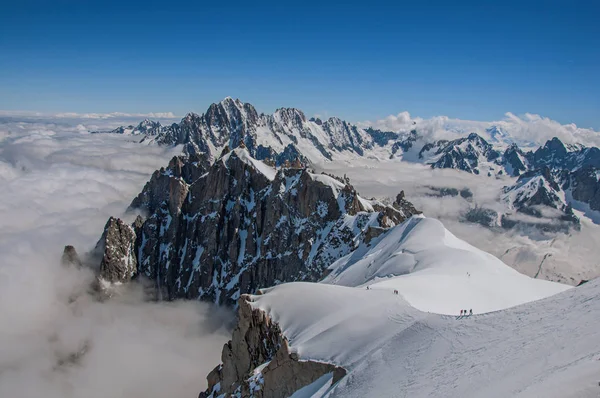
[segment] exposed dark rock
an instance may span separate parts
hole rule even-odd
[[[460,196],[465,199],[470,199],[474,196],[473,195],[472,191],[468,188],[464,188],[459,191]]]
[[[589,166],[584,168],[579,169],[564,176],[564,180],[563,189],[570,189],[571,194],[573,199],[585,203],[589,205],[592,210],[600,211],[600,169]]]
[[[388,230],[385,228],[377,227],[373,227],[369,226],[365,235],[364,243],[368,244],[374,239],[386,232]]]
[[[61,263],[64,265],[69,266],[73,265],[79,267],[81,267],[83,264],[78,254],[73,246],[69,245],[68,245],[64,247],[64,249],[63,254],[61,259]]]
[[[166,169],[162,168],[154,172],[150,180],[145,185],[142,191],[131,203],[130,209],[140,209],[152,214],[165,203],[168,205],[171,214],[177,214],[187,193],[188,185],[196,180],[205,173],[209,166],[207,158],[201,157],[197,157],[192,160],[188,160],[182,156],[177,156],[172,158]]]
[[[473,196],[472,191],[468,188],[464,188],[460,189],[449,187],[441,187],[427,186],[432,191],[427,193],[428,196],[440,197],[444,197],[448,196],[452,197],[456,197],[460,195],[463,199],[470,200]]]
[[[346,370],[332,364],[300,359],[297,353],[290,350],[287,339],[283,334],[279,326],[262,310],[253,308],[251,304],[252,296],[242,295],[239,301],[238,314],[238,322],[232,334],[232,338],[222,349],[222,364],[218,365],[207,377],[208,387],[206,391],[200,393],[199,398],[215,398],[222,395],[226,397],[233,396],[261,398],[274,398],[290,396],[299,389],[315,381],[325,374],[333,373],[333,385],[346,375]],[[259,373],[254,371],[258,366],[266,364]]]
[[[137,263],[135,249],[136,236],[133,228],[122,221],[121,219],[110,217],[105,226],[103,234],[96,246],[95,250],[103,254],[102,260],[100,266],[99,276],[102,280],[113,283],[119,283],[128,282],[137,272]]]
[[[320,279],[329,265],[340,257],[351,252],[362,242],[369,227],[391,227],[419,212],[400,194],[393,206],[360,198],[348,180],[310,173],[298,159],[277,170],[251,157],[244,145],[232,151],[224,150],[223,155],[198,178],[184,178],[185,170],[190,170],[185,158],[174,158],[167,169],[155,173],[131,207],[148,211],[147,219],[138,218],[133,227],[108,229],[119,231],[116,247],[120,248],[118,258],[137,259],[132,274],[127,261],[127,275],[140,274],[153,281],[164,299],[198,298],[219,303],[234,304],[242,293],[254,293],[258,288],[296,280],[315,281]],[[104,266],[102,270],[110,281],[124,281],[122,276],[116,277]],[[103,263],[113,263],[114,255],[105,253]],[[122,260],[118,275],[124,275]],[[370,215],[373,211],[379,212],[376,218]]]
[[[488,209],[479,207],[476,207],[471,209],[466,213],[465,217],[466,221],[480,224],[487,227],[493,227],[498,225],[498,213],[492,209]]]
[[[515,176],[519,176],[523,172],[528,171],[528,165],[526,160],[526,156],[516,144],[512,144],[504,153],[504,160],[507,171],[510,175]]]
[[[399,133],[387,131],[383,131],[369,127],[369,128],[365,129],[366,133],[370,135],[373,139],[374,143],[381,147],[388,145],[389,142],[397,140],[400,136]]]
[[[480,174],[480,162],[484,161],[489,162],[494,162],[499,161],[500,155],[489,143],[476,133],[472,133],[467,138],[461,138],[451,141],[439,141],[435,143],[426,144],[419,153],[419,157],[423,158],[425,153],[432,151],[434,156],[435,160],[429,163],[432,168],[451,168],[469,172],[475,174]]]

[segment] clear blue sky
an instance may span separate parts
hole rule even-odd
[[[209,104],[230,95],[252,103],[267,113],[281,106],[296,106],[309,114],[336,115],[354,121],[380,118],[406,110],[414,116],[446,115],[468,119],[485,120],[500,119],[505,112],[542,114],[562,122],[600,129],[600,1],[417,1],[401,2],[349,1],[324,4],[315,2],[181,1],[5,0],[0,10],[0,109],[57,112],[156,112],[171,111],[180,116],[189,111],[203,112]]]

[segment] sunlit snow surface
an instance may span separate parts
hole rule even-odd
[[[597,379],[600,369],[600,281],[594,281],[577,288],[534,279],[521,275],[494,257],[473,247],[450,234],[439,221],[422,217],[414,217],[406,223],[394,228],[367,247],[360,248],[356,259],[351,255],[335,263],[325,283],[290,283],[267,289],[260,295],[252,297],[254,306],[269,312],[282,328],[292,347],[302,358],[334,363],[347,368],[349,374],[332,388],[325,377],[302,391],[301,397],[586,397],[597,397],[600,392]],[[461,309],[473,308],[475,315],[466,317],[457,316]]]
[[[370,290],[322,284],[296,283],[281,285],[270,290],[264,295],[254,297],[254,305],[269,311],[280,324],[292,347],[303,358],[335,363],[344,366],[350,373],[334,387],[324,388],[320,384],[304,391],[314,391],[314,397],[598,397],[598,378],[600,370],[600,282],[595,281],[543,300],[529,303],[506,310],[463,318],[421,312],[410,306],[401,296],[382,289]]]
[[[570,288],[565,285],[530,278],[514,270],[495,257],[472,246],[454,236],[437,220],[416,215],[403,224],[395,227],[375,241],[371,242],[371,247],[362,247],[352,254],[340,259],[330,267],[332,273],[325,279],[326,283],[348,286],[367,286],[371,289],[381,289],[387,292],[396,290],[414,307],[423,311],[445,314],[459,314],[461,309],[472,309],[476,313],[495,311],[546,297]]]

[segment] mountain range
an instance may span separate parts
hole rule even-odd
[[[550,234],[580,227],[575,207],[600,211],[600,151],[593,147],[565,145],[556,137],[534,150],[523,150],[498,129],[489,129],[490,141],[475,133],[457,139],[426,142],[417,125],[408,132],[389,132],[353,125],[338,119],[308,119],[297,109],[281,108],[272,115],[258,114],[253,106],[228,98],[199,115],[190,113],[178,124],[167,126],[149,121],[111,131],[136,137],[140,142],[182,146],[183,152],[154,174],[130,204],[126,218],[110,217],[95,247],[82,260],[71,245],[64,248],[63,263],[75,267],[91,265],[98,272],[94,288],[105,298],[132,282],[145,283],[155,300],[198,299],[237,308],[238,318],[231,340],[223,346],[221,361],[207,377],[207,387],[199,397],[274,397],[398,396],[400,392],[416,396],[513,396],[523,392],[545,396],[554,388],[547,375],[570,382],[595,364],[597,323],[583,322],[581,326],[559,321],[564,310],[571,321],[597,313],[598,281],[582,282],[582,288],[524,276],[495,257],[472,246],[452,234],[438,221],[421,214],[398,187],[399,194],[389,202],[360,195],[347,177],[315,172],[314,167],[322,162],[367,158],[382,162],[419,162],[432,169],[453,169],[478,176],[483,184],[490,178],[508,181],[497,199],[505,205],[506,212],[474,206],[465,219],[494,228],[536,227]],[[435,196],[458,196],[472,202],[474,194],[468,189],[430,187]],[[570,390],[593,395],[595,387],[588,383]],[[466,373],[468,382],[455,382]]]
[[[364,158],[386,161],[407,161],[421,163],[435,169],[454,169],[491,178],[506,176],[519,179],[508,179],[504,191],[498,194],[499,201],[507,205],[504,210],[474,208],[465,216],[465,220],[491,227],[513,228],[517,226],[535,226],[545,231],[567,231],[571,228],[578,229],[579,219],[573,212],[573,208],[586,212],[600,211],[600,149],[581,145],[566,145],[555,137],[536,149],[522,150],[510,135],[497,126],[486,129],[487,139],[476,133],[450,140],[428,141],[428,135],[420,132],[420,126],[415,121],[409,131],[384,131],[372,128],[363,128],[334,117],[324,121],[318,118],[307,118],[303,112],[294,108],[279,108],[271,115],[259,114],[251,104],[229,97],[220,102],[212,104],[204,114],[189,113],[180,122],[165,126],[147,119],[135,126],[120,127],[108,132],[138,137],[140,142],[167,145],[182,145],[184,153],[204,157],[208,163],[214,162],[225,147],[235,148],[243,144],[251,157],[278,166],[295,161],[305,165]]]

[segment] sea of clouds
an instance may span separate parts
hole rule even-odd
[[[63,246],[73,244],[81,254],[94,246],[108,217],[121,215],[155,169],[165,165],[181,149],[142,145],[122,136],[88,134],[94,130],[113,127],[124,122],[111,119],[103,124],[86,124],[86,120],[34,120],[18,121],[13,118],[0,118],[0,397],[28,398],[42,396],[50,398],[83,397],[140,397],[195,396],[206,387],[206,375],[219,362],[222,345],[228,340],[233,316],[230,312],[197,302],[156,303],[144,300],[143,293],[133,288],[119,296],[101,303],[88,293],[88,287],[94,276],[92,270],[64,267],[60,263]]]

